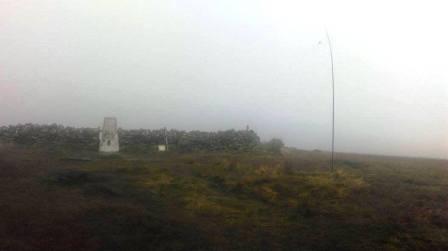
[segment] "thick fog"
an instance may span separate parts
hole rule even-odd
[[[208,0],[188,1],[81,1],[57,0],[27,1],[0,1],[0,125],[23,123],[55,123],[73,126],[98,127],[104,116],[117,116],[120,128],[159,128],[164,127],[189,130],[204,130],[243,129],[248,125],[264,139],[279,137],[288,145],[306,149],[331,149],[331,71],[329,48],[324,32],[327,26],[333,45],[336,88],[336,151],[448,158],[448,57],[445,6],[427,1],[416,4],[411,1],[332,1],[310,4],[298,1],[212,1]]]

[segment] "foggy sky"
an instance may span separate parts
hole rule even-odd
[[[264,139],[280,137],[289,145],[307,149],[330,150],[331,114],[331,76],[328,44],[325,37],[325,25],[329,31],[334,49],[336,89],[336,151],[448,158],[448,74],[446,61],[448,57],[445,6],[429,1],[318,1],[314,4],[297,1],[213,1],[207,0],[179,1],[68,1],[31,1],[9,0],[0,2],[0,125],[23,123],[55,123],[73,126],[98,127],[105,116],[117,116],[120,128],[167,128],[208,130],[243,129],[248,125]]]

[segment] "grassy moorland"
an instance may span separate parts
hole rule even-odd
[[[143,155],[125,154],[103,156],[88,152],[75,154],[90,159],[75,159],[73,152],[57,153],[34,149],[3,146],[0,150],[0,250],[257,250],[448,250],[448,161],[440,160],[337,154],[335,171],[328,171],[328,155],[321,152],[296,151],[283,155],[275,155],[264,153],[205,153],[183,154],[170,153]]]

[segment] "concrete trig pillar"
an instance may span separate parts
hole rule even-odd
[[[108,153],[119,152],[119,140],[117,126],[117,119],[113,117],[105,117],[104,119],[103,128],[100,130],[99,135],[99,151]]]

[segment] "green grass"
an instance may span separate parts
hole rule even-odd
[[[4,147],[0,152],[1,171],[0,179],[0,250],[242,250],[448,250],[448,161],[344,154],[337,154],[336,171],[328,171],[328,154],[321,152],[294,151],[284,156],[261,153],[206,153],[184,154],[169,153],[102,155],[87,153],[91,161],[77,161],[69,158],[70,152],[59,153]]]

